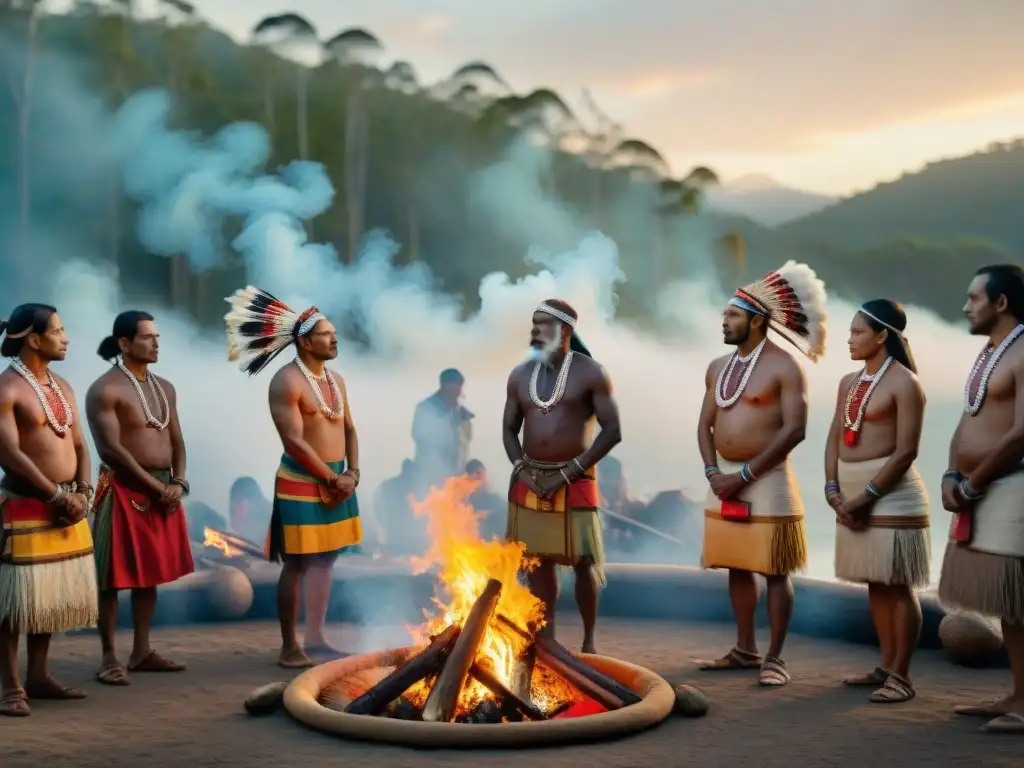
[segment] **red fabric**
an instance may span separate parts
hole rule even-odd
[[[561,502],[562,497],[567,496],[565,504],[569,509],[591,509],[600,507],[600,496],[598,484],[593,478],[585,477],[571,483],[567,489],[561,489],[551,500],[558,511],[564,511]],[[511,489],[509,495],[509,501],[520,506],[531,508],[537,508],[536,498],[525,484],[518,479]]]
[[[147,495],[121,485],[115,478],[109,478],[105,491],[114,495],[111,509],[111,548],[108,587],[116,589],[148,588],[172,582],[195,571],[188,537],[185,514],[181,505],[171,513],[163,513]],[[133,506],[132,502],[141,507],[143,512]]]
[[[863,401],[871,382],[867,381],[859,380],[855,388],[848,412],[851,419],[855,423]],[[859,431],[847,427],[844,428],[843,439],[845,445],[852,447],[858,444],[860,436]]]

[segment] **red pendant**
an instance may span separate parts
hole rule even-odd
[[[859,432],[850,428],[845,428],[843,436],[843,444],[849,447],[853,447],[857,445],[859,441]]]

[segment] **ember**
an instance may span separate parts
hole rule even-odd
[[[542,605],[519,580],[520,569],[534,567],[518,542],[479,539],[479,515],[465,502],[477,484],[465,476],[451,479],[440,489],[433,489],[424,502],[413,505],[416,516],[426,516],[432,544],[427,554],[412,564],[418,572],[439,564],[439,595],[433,599],[438,609],[421,628],[413,630],[415,638],[430,637],[425,648],[345,706],[345,713],[440,722],[487,723],[548,720],[555,717],[583,716],[638,703],[641,697],[610,678],[542,633]]]
[[[203,547],[218,550],[223,558],[254,557],[260,559],[266,559],[264,552],[259,546],[239,536],[211,528],[207,526],[204,530],[204,536]]]

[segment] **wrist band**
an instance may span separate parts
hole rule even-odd
[[[190,486],[187,480],[183,478],[172,478],[169,484],[173,485],[177,485],[182,488],[183,494],[187,496],[190,494]]]
[[[870,481],[865,488],[865,492],[869,495],[876,499],[881,498],[884,494],[874,483],[873,481]]]
[[[704,469],[704,473],[706,478],[710,478],[710,476],[721,471],[717,465],[705,465]]]
[[[573,459],[571,463],[575,465],[578,471],[580,476],[586,475],[586,470],[583,465],[580,461],[578,457]]]
[[[558,470],[563,477],[567,485],[572,483],[572,481],[568,475],[563,469]]]
[[[353,478],[355,487],[358,487],[361,478],[361,474],[359,468],[351,468],[346,470],[344,474],[347,474]]]
[[[943,480],[948,479],[953,479],[959,483],[963,478],[962,474],[958,471],[953,469],[949,469],[943,473],[942,478]]]
[[[976,500],[981,498],[985,493],[977,491],[971,487],[968,478],[963,478],[960,482],[959,486],[962,493],[967,500]]]
[[[744,482],[749,483],[753,482],[757,478],[752,472],[749,467],[749,463],[744,463],[739,473]]]
[[[840,491],[840,487],[838,482],[834,480],[826,482],[824,488],[826,496],[833,494],[838,494]]]

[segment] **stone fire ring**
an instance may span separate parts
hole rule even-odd
[[[582,717],[546,721],[491,724],[435,723],[401,720],[384,717],[347,714],[326,708],[319,703],[321,692],[334,681],[369,669],[396,666],[422,649],[417,647],[407,647],[357,655],[319,665],[306,671],[293,680],[284,693],[284,706],[291,716],[308,727],[352,739],[431,748],[532,747],[573,742],[606,740],[647,729],[665,720],[673,710],[676,694],[665,680],[650,670],[624,661],[599,655],[583,655],[594,667],[641,695],[642,701],[618,710]]]

